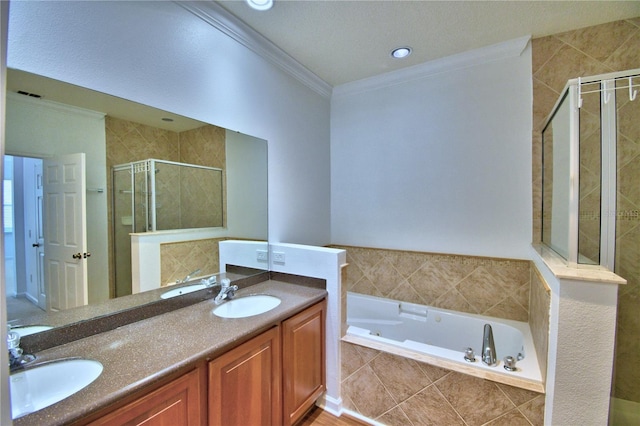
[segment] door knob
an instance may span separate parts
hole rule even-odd
[[[82,254],[80,253],[75,253],[77,254],[73,254],[72,257],[74,259],[82,259]]]
[[[32,247],[38,247],[42,246],[38,243],[34,243],[33,245],[32,243]]]
[[[83,254],[84,258],[87,258],[91,256],[91,253],[89,252],[87,252]]]

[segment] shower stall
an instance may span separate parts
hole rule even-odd
[[[613,424],[637,424],[640,420],[640,346],[640,96],[640,69],[569,80],[543,130],[543,174],[542,241],[566,259],[569,264],[578,267],[599,267],[608,269],[627,280],[627,285],[619,286],[614,375],[612,386],[612,407],[611,416]]]
[[[112,200],[111,204],[113,237],[112,250],[116,297],[131,294],[131,233],[151,232],[195,228],[223,227],[225,218],[224,199],[224,178],[222,169],[156,159],[148,159],[115,166],[112,169]]]

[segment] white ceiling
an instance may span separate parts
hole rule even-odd
[[[438,1],[364,0],[356,1],[334,0],[274,0],[273,8],[263,13],[250,9],[243,0],[224,0],[216,2],[269,40],[330,85],[335,86],[478,48],[529,35],[535,38],[608,22],[640,16],[640,1]],[[389,54],[393,48],[407,45],[412,47],[413,55],[403,60],[393,60]]]

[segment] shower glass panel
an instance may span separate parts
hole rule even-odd
[[[216,227],[223,227],[223,208],[222,175],[221,170],[174,163],[156,162],[155,169],[155,188],[156,230]]]
[[[542,241],[565,258],[569,258],[569,253],[570,185],[570,114],[569,99],[566,94],[556,108],[553,117],[543,131],[543,186],[542,221]]]
[[[113,193],[112,206],[112,210],[114,221],[112,230],[113,234],[113,245],[112,260],[114,265],[115,283],[115,297],[120,297],[132,293],[131,272],[131,251],[130,234],[132,231],[133,218],[132,197],[132,183],[130,167],[114,168],[112,175],[112,188],[116,188]]]
[[[150,159],[141,161],[114,166],[112,172],[113,251],[112,256],[114,265],[116,297],[131,294],[131,233],[149,232],[182,229],[223,227],[225,214],[223,182],[224,178],[222,169],[160,160]]]
[[[617,89],[616,103],[617,161],[615,173],[617,183],[615,225],[615,263],[614,272],[627,280],[627,285],[620,286],[618,297],[618,315],[616,341],[616,353],[612,394],[615,398],[615,406],[619,408],[611,424],[626,424],[620,419],[631,418],[637,420],[627,424],[637,424],[640,414],[640,356],[638,339],[640,335],[640,148],[640,87],[631,88],[637,90],[635,99],[631,102],[629,94],[625,93],[629,80],[618,80],[616,84]],[[634,76],[633,83],[638,84],[640,76]]]
[[[599,82],[591,85],[585,85],[582,89],[591,89],[582,94],[582,105],[579,109],[579,191],[578,214],[578,263],[600,265],[601,213],[601,195],[602,143],[601,139],[602,133],[600,117],[601,113],[601,104],[600,95],[601,85]]]
[[[149,165],[146,161],[125,165],[130,171],[132,183],[133,199],[132,197],[133,215],[132,232],[146,232],[150,229],[148,217],[148,199],[150,192],[147,176]]]
[[[160,160],[150,159],[113,167],[115,171],[125,169],[129,171],[131,183],[132,197],[130,202],[132,206],[132,232],[151,232],[165,230],[219,227],[224,226],[223,169]],[[119,189],[114,179],[114,190],[117,194]]]

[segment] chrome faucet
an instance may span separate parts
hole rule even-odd
[[[492,366],[496,364],[497,357],[496,356],[496,352],[492,330],[491,324],[485,324],[484,329],[482,351],[481,355],[483,363],[489,366]]]
[[[176,280],[176,284],[182,284],[188,282],[191,278],[194,275],[200,272],[201,270],[202,269],[197,269],[191,272],[182,279],[180,279]]]
[[[10,371],[12,371],[22,367],[27,364],[35,360],[36,356],[29,354],[24,354],[22,348],[20,348],[20,340],[21,338],[19,333],[10,330],[10,326],[8,326],[7,343],[8,350],[9,354],[9,363]]]
[[[211,276],[207,278],[203,278],[201,281],[201,284],[204,284],[206,288],[211,288],[217,285],[217,283],[216,276],[214,275]]]
[[[221,288],[219,293],[214,300],[215,304],[221,304],[225,299],[229,300],[234,297],[235,293],[238,289],[238,285],[231,285],[230,279],[226,278],[221,280]]]

